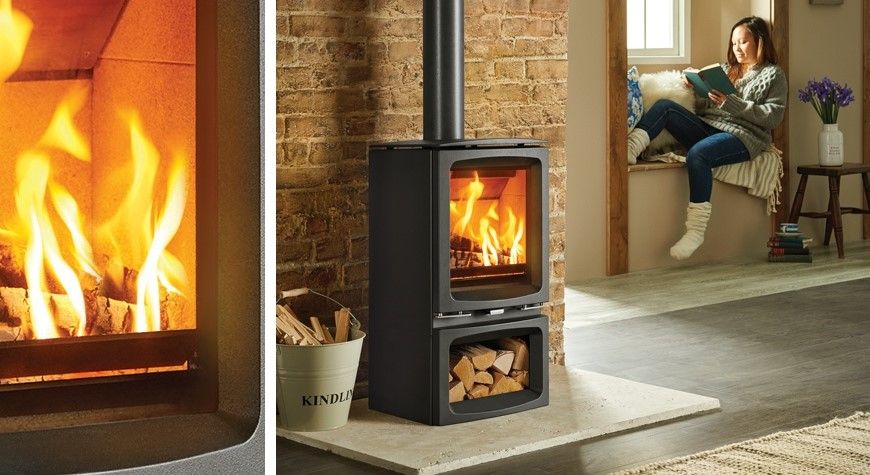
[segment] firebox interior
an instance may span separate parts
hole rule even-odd
[[[445,256],[449,263],[450,291],[452,299],[465,301],[514,298],[539,291],[541,282],[534,269],[540,257],[537,233],[541,232],[541,218],[536,210],[540,208],[540,161],[532,157],[508,157],[463,160],[453,163],[449,172],[449,253]]]
[[[144,0],[85,0],[68,4],[49,0],[13,0],[10,11],[19,30],[0,34],[24,39],[23,59],[6,82],[0,82],[0,287],[0,361],[3,367],[0,384],[37,382],[186,369],[196,350],[197,311],[196,144],[196,0],[183,0],[160,6]],[[64,210],[72,203],[72,219]]]
[[[454,166],[450,178],[451,251],[450,256],[450,276],[452,285],[456,287],[494,279],[522,279],[527,273],[525,249],[525,212],[526,206],[527,172],[525,168],[506,167],[475,169]]]

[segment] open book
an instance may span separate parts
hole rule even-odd
[[[737,92],[734,86],[729,79],[724,70],[718,63],[706,66],[701,69],[688,68],[682,71],[688,81],[690,81],[694,87],[695,92],[698,97],[706,98],[710,90],[714,89],[726,94],[732,94]]]

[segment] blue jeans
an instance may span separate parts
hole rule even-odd
[[[751,158],[744,144],[732,134],[720,131],[701,120],[698,116],[671,100],[665,99],[656,102],[642,117],[636,127],[645,130],[651,139],[655,138],[663,129],[667,129],[678,142],[685,146],[688,151],[686,159],[691,202],[698,203],[709,201],[712,193],[712,169],[720,166],[747,161]]]

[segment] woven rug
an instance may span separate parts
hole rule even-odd
[[[636,474],[801,474],[863,474],[870,473],[870,413],[859,412],[851,416],[835,419],[827,423],[775,434],[725,446],[712,450],[648,465],[622,473],[623,475]]]

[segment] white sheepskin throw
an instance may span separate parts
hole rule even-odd
[[[694,92],[690,89],[686,88],[681,78],[683,74],[679,71],[672,70],[653,73],[640,74],[639,83],[643,98],[644,114],[660,99],[669,99],[683,106],[690,111],[694,112],[695,108]],[[650,144],[644,153],[644,157],[674,150],[679,144],[668,131],[664,129]]]

